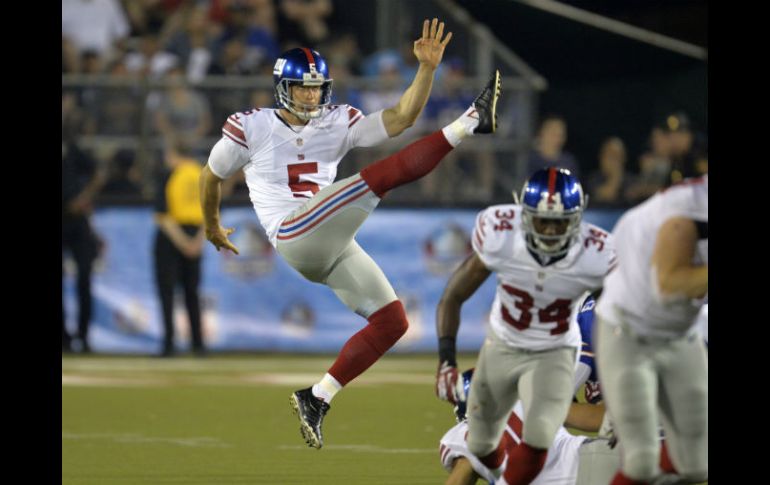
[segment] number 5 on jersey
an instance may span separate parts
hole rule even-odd
[[[289,186],[293,193],[294,197],[306,197],[305,195],[296,193],[299,192],[303,192],[310,191],[314,194],[319,191],[319,186],[317,183],[309,181],[300,181],[300,175],[305,174],[311,174],[318,173],[318,166],[317,162],[311,162],[307,163],[291,164],[287,166]]]

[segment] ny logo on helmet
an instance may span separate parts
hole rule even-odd
[[[561,195],[559,192],[553,193],[545,192],[541,192],[541,199],[537,205],[537,210],[544,212],[555,212],[560,213],[564,211],[564,206],[561,200]]]
[[[285,66],[287,62],[287,59],[283,58],[278,58],[274,66],[273,74],[276,75],[281,75]]]

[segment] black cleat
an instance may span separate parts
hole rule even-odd
[[[479,120],[479,124],[474,130],[474,134],[482,134],[493,133],[496,131],[497,119],[496,107],[501,91],[501,79],[499,70],[496,71],[480,94],[472,102]]]
[[[303,436],[308,445],[320,449],[323,445],[323,440],[321,428],[322,422],[324,417],[330,408],[330,405],[313,395],[311,387],[294,392],[290,397],[290,403],[294,411],[300,419],[301,425],[300,429]]]

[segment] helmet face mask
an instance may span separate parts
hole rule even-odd
[[[333,80],[328,77],[328,65],[318,52],[305,48],[295,48],[283,53],[276,61],[273,72],[275,96],[277,104],[302,120],[306,121],[321,117],[326,109],[331,103],[332,87]],[[318,104],[306,104],[293,98],[291,86],[301,85],[307,87],[320,87],[321,94]]]
[[[578,234],[583,212],[587,204],[587,199],[578,180],[568,170],[551,167],[536,171],[524,185],[520,199],[523,207],[522,226],[526,236],[527,247],[538,255],[546,257],[558,257],[567,253]]]

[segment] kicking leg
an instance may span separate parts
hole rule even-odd
[[[482,92],[474,101],[470,108],[456,120],[444,128],[409,145],[391,156],[373,163],[362,170],[360,174],[374,193],[381,198],[390,190],[404,184],[417,180],[432,171],[446,154],[459,144],[464,137],[475,134],[492,133],[496,130],[496,107],[500,92],[500,75],[497,71]]]

